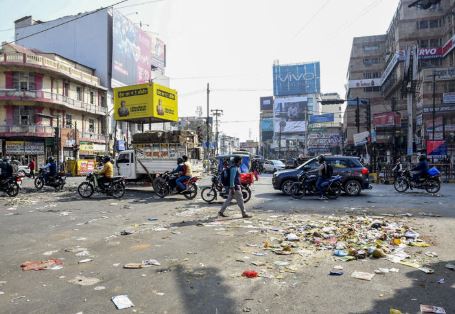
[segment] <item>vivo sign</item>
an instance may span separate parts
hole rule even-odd
[[[437,47],[439,48],[420,48],[418,51],[419,59],[424,59],[441,58],[443,55],[443,51],[442,47]]]
[[[310,63],[290,65],[273,65],[273,78],[274,96],[294,96],[308,94],[320,93],[320,62],[313,62],[315,63]]]

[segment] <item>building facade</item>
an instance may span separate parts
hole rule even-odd
[[[66,158],[73,158],[79,155],[90,155],[105,154],[107,150],[106,143],[107,134],[106,121],[107,110],[106,103],[106,88],[102,87],[99,78],[94,75],[94,70],[88,67],[53,53],[44,53],[13,44],[8,44],[3,46],[0,52],[0,142],[1,153],[26,162],[33,158],[38,159],[38,164],[42,164],[47,156],[53,156],[62,161]]]
[[[370,130],[370,140],[374,147],[370,152],[374,152],[385,161],[390,161],[393,156],[413,155],[417,152],[427,152],[427,144],[432,140],[444,141],[447,148],[437,159],[445,159],[455,154],[455,102],[452,96],[455,91],[454,45],[455,18],[452,12],[455,8],[455,0],[444,0],[426,10],[415,7],[408,8],[412,0],[401,0],[387,31],[384,35],[354,38],[348,72],[347,98],[351,99],[345,117],[346,150],[353,152],[360,150],[354,146],[354,134]],[[358,96],[362,101],[358,107],[356,100]]]

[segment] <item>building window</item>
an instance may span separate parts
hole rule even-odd
[[[364,88],[364,92],[379,92],[381,91],[381,87],[377,86],[373,86],[375,87],[366,87]]]
[[[63,96],[64,96],[68,97],[69,93],[69,83],[65,82],[63,84]]]
[[[65,117],[65,127],[68,128],[72,128],[72,115],[70,114],[66,114]]]
[[[89,119],[88,122],[88,129],[89,133],[95,133],[95,123],[94,119]]]
[[[21,115],[20,118],[20,124],[23,125],[30,125],[30,122],[29,115]]]
[[[447,81],[446,84],[445,88],[445,92],[455,92],[455,81]]]
[[[77,88],[76,86],[76,93],[77,99],[78,101],[82,101],[82,88],[78,86]]]
[[[442,38],[437,38],[435,39],[430,39],[429,42],[429,47],[438,47],[442,46]]]
[[[428,20],[420,20],[422,21],[418,21],[417,24],[417,28],[420,29],[427,29],[428,27]]]
[[[363,78],[366,79],[379,78],[381,77],[381,73],[379,72],[367,72],[363,73]]]
[[[90,104],[94,104],[94,92],[91,91],[90,94]]]
[[[35,75],[34,73],[24,72],[14,72],[13,75],[13,88],[17,90],[26,91],[31,91],[35,90]]]
[[[441,66],[442,64],[442,59],[430,59],[428,60],[419,60],[420,66],[422,68],[430,67],[434,67]]]
[[[369,45],[363,46],[363,50],[366,52],[369,52],[374,51],[379,49],[379,45],[377,44],[371,44],[373,45]]]
[[[441,23],[442,24],[440,19],[433,19],[435,20],[430,20],[429,23],[429,27],[432,28],[437,28],[441,27]]]
[[[380,59],[378,58],[364,58],[363,61],[364,65],[369,66],[369,65],[378,64],[380,63]]]

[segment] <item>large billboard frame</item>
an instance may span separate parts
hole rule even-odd
[[[274,96],[280,97],[285,96],[294,96],[308,94],[320,94],[320,62],[315,62],[295,64],[278,65],[280,64],[273,65],[273,90]]]

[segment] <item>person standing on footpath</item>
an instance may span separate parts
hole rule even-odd
[[[243,159],[239,156],[235,156],[232,164],[229,170],[229,189],[228,196],[226,200],[223,204],[218,214],[219,216],[224,217],[228,217],[224,212],[230,204],[233,198],[235,198],[240,209],[242,214],[242,218],[250,218],[253,216],[248,214],[245,210],[243,198],[240,181],[240,167]]]
[[[35,178],[35,170],[36,166],[35,161],[34,159],[31,159],[28,166],[30,170],[30,177]]]

